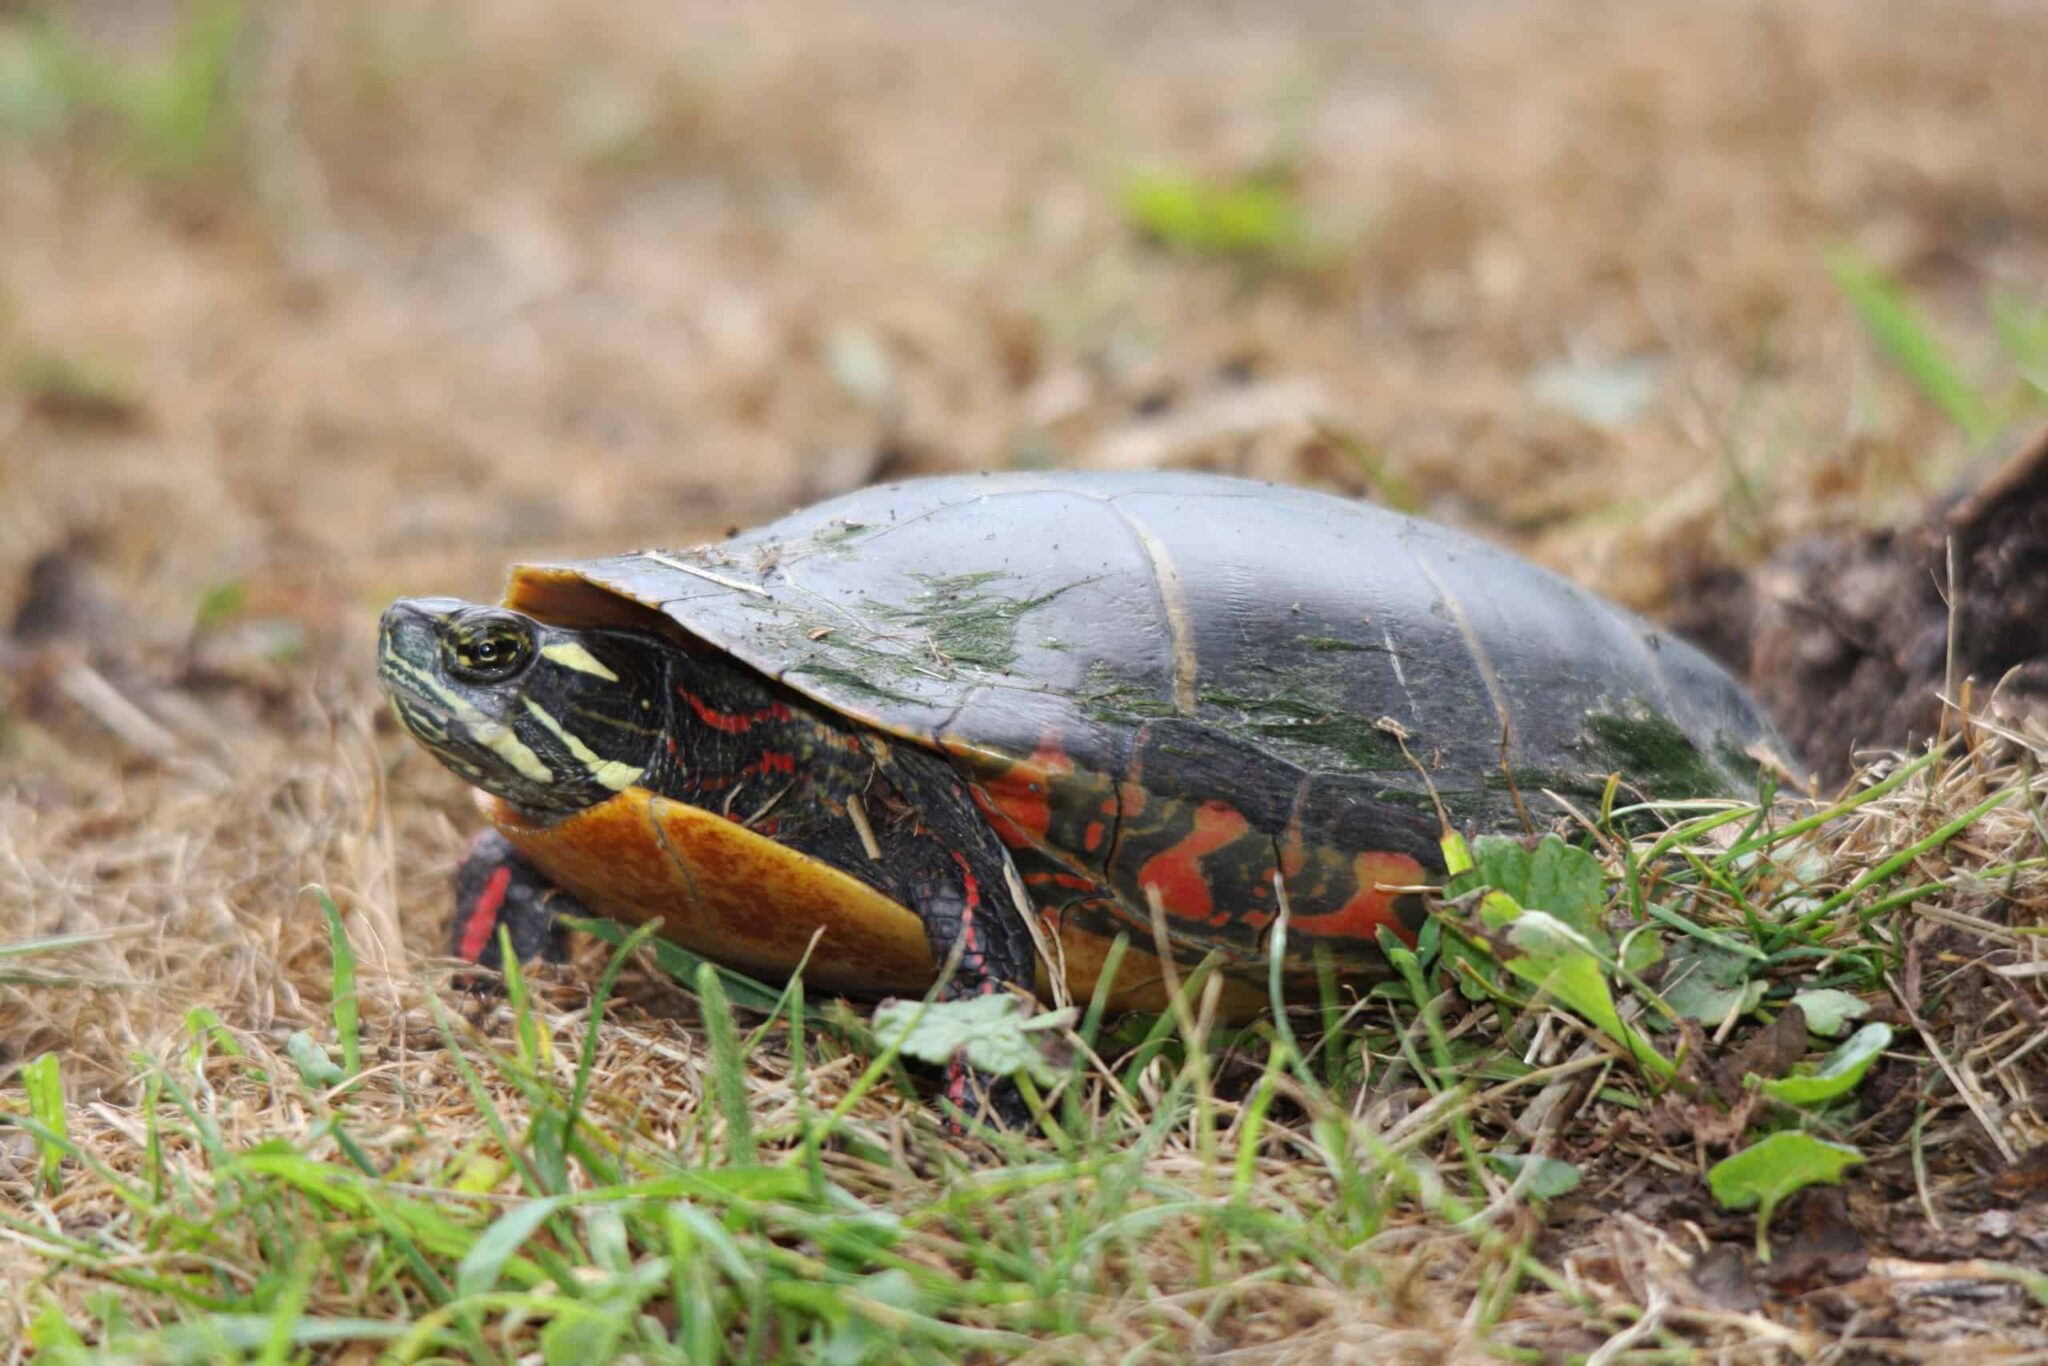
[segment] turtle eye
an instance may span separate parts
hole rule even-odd
[[[495,683],[511,678],[523,669],[532,657],[534,644],[531,628],[524,619],[509,613],[493,612],[470,617],[456,624],[448,636],[448,669],[456,678],[475,683]]]

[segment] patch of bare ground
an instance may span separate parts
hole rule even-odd
[[[1987,338],[1989,299],[2048,279],[2047,10],[2019,3],[1092,6],[559,4],[387,3],[253,7],[234,42],[215,133],[167,162],[157,113],[104,105],[42,64],[38,7],[0,6],[0,688],[0,945],[81,935],[63,951],[0,964],[0,1108],[19,1110],[24,1063],[59,1059],[75,1155],[51,1194],[30,1132],[0,1127],[0,1357],[22,1359],[39,1315],[104,1326],[108,1296],[140,1331],[285,1291],[263,1280],[280,1247],[302,1254],[305,1314],[408,1324],[432,1314],[463,1253],[411,1206],[342,1200],[351,1167],[474,1234],[511,1207],[585,1056],[591,1129],[644,1161],[709,1172],[738,1164],[694,1001],[644,965],[630,968],[584,1053],[597,950],[521,1014],[448,995],[438,952],[449,869],[473,818],[452,780],[393,732],[370,678],[375,612],[401,591],[488,596],[511,558],[689,541],[878,476],[1009,464],[1210,466],[1364,492],[1493,534],[1630,603],[1661,611],[1706,568],[1754,563],[1805,535],[1912,523],[1925,499],[1982,472],[1972,446],[1879,365],[1822,261],[1847,245],[1900,281],[1952,338]],[[758,1322],[833,1324],[849,1360],[873,1347],[845,1322],[891,1325],[899,1355],[1285,1361],[1700,1353],[1727,1360],[1927,1358],[1968,1341],[2043,1353],[2039,1276],[2048,1265],[2040,738],[1976,706],[1948,755],[1816,831],[1799,878],[1835,905],[1763,978],[1849,981],[1897,1035],[1835,1130],[1867,1158],[1845,1184],[1782,1208],[1771,1267],[1749,1252],[1755,1216],[1721,1211],[1703,1174],[1742,1137],[1740,1085],[1667,1106],[1566,1013],[1440,1007],[1460,1056],[1518,1059],[1514,1075],[1416,1075],[1417,1013],[1379,1003],[1339,1039],[1357,1104],[1341,1114],[1285,1075],[1260,1128],[1263,1038],[1224,1053],[1201,1106],[1177,1057],[1114,1052],[1075,1084],[1092,1119],[1080,1169],[953,1144],[886,1082],[850,1105],[837,1140],[806,1151],[803,1126],[856,1086],[862,1055],[769,1032],[748,1057],[746,1107],[769,1152],[811,1151],[831,1187],[905,1235],[860,1274],[902,1273],[924,1299],[862,1280],[851,1320],[791,1302]],[[1226,178],[1279,164],[1325,249],[1307,263],[1220,259],[1146,243],[1118,206],[1125,176],[1155,163]],[[360,959],[365,1075],[343,1087],[306,1079],[291,1037],[333,1031],[329,934],[308,884],[333,895]],[[800,1281],[863,1237],[795,1197],[761,1197],[734,1255]],[[80,39],[142,62],[174,45],[180,6],[81,4]],[[1583,1174],[1571,1195],[1533,1204],[1473,1152],[1540,1141]],[[663,1303],[676,1333],[732,1323],[738,1273]],[[1685,915],[1731,935],[1758,909],[1721,889],[1687,892]],[[269,1139],[319,1165],[322,1195],[247,1157]],[[797,1354],[824,1341],[719,1331],[734,1352]],[[1764,1025],[1705,1029],[1698,1056],[1725,1059]],[[605,1245],[597,1215],[553,1235]]]

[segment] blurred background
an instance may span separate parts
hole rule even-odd
[[[0,931],[153,926],[148,959],[116,944],[107,970],[159,982],[161,996],[58,1022],[0,995],[0,1066],[64,1035],[115,1064],[199,996],[259,1020],[286,1010],[322,930],[296,889],[321,880],[393,957],[436,948],[446,874],[470,817],[451,778],[389,733],[370,678],[375,614],[399,592],[491,597],[512,558],[691,542],[877,478],[981,467],[1212,467],[1354,492],[1480,531],[1653,615],[1807,535],[1887,525],[1976,473],[2038,414],[2048,366],[2047,8],[2029,0],[1532,0],[1528,3],[676,3],[540,0],[0,2],[0,625]]]

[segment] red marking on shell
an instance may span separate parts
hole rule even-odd
[[[1413,934],[1401,924],[1393,906],[1398,893],[1379,890],[1379,885],[1411,886],[1430,880],[1420,864],[1410,856],[1387,852],[1368,852],[1355,855],[1353,865],[1356,891],[1339,909],[1319,915],[1297,916],[1291,920],[1292,928],[1317,936],[1374,942],[1378,928],[1383,925],[1395,931],[1405,940],[1412,941]]]
[[[1249,823],[1243,815],[1225,803],[1210,800],[1195,810],[1193,829],[1175,845],[1149,858],[1139,870],[1138,883],[1143,888],[1157,888],[1166,913],[1184,919],[1207,920],[1214,909],[1209,883],[1200,865],[1202,859],[1234,842],[1248,831]]]
[[[490,941],[510,885],[512,869],[502,866],[494,869],[466,920],[459,955],[470,963],[477,961]]]
[[[1056,870],[1039,870],[1022,875],[1023,879],[1030,888],[1054,887],[1100,895],[1109,895],[1100,880]]]
[[[1042,746],[1030,759],[1021,760],[1002,773],[981,783],[981,789],[987,800],[1008,822],[1028,840],[1037,844],[1045,839],[1051,821],[1048,782],[1051,770],[1056,764],[1071,772],[1071,763],[1066,761],[1063,753],[1049,746]]]
[[[746,772],[764,774],[780,773],[794,775],[796,768],[794,755],[777,751],[767,751],[762,753],[755,763],[749,766]]]
[[[1031,849],[1036,847],[1029,834],[1021,828],[977,786],[969,788],[970,796],[976,806],[980,810],[999,839],[1008,847],[1015,849]]]
[[[1092,853],[1098,851],[1102,846],[1106,833],[1106,826],[1101,821],[1091,821],[1085,827],[1083,837],[1084,851]]]
[[[972,789],[972,795],[1001,839],[1012,848],[1044,848],[1051,825],[1051,784],[1074,773],[1074,762],[1056,742],[1048,738],[1027,758],[1019,760],[1000,774],[984,780]]]

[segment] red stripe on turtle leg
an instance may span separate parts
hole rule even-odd
[[[511,882],[512,869],[503,865],[492,872],[477,900],[466,917],[458,956],[468,961],[477,962],[488,943],[494,931]]]
[[[983,995],[993,994],[1002,987],[988,972],[986,954],[981,950],[976,914],[981,905],[980,885],[966,857],[958,851],[952,851],[952,857],[960,869],[962,881],[963,907],[960,920],[961,970],[974,981],[976,994]]]
[[[956,1056],[949,1062],[946,1075],[945,1092],[947,1098],[964,1112],[968,1110],[970,1095],[970,1075],[969,1068],[961,1057]]]

